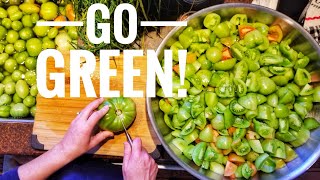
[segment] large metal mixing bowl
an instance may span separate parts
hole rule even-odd
[[[202,25],[202,21],[206,14],[213,12],[218,13],[223,19],[227,19],[237,13],[246,13],[251,20],[262,22],[268,24],[280,24],[286,36],[289,34],[296,38],[292,44],[293,48],[306,54],[312,60],[311,64],[308,68],[309,71],[320,70],[320,47],[307,32],[298,24],[293,20],[285,15],[271,9],[255,5],[247,4],[223,4],[204,9],[194,14],[187,19],[188,25],[197,28]],[[306,144],[296,149],[298,157],[283,168],[278,170],[271,174],[259,173],[253,179],[292,179],[300,175],[313,165],[320,155],[320,127],[318,129],[312,132],[310,138]],[[147,108],[150,121],[163,146],[173,159],[181,166],[194,176],[200,179],[222,179],[227,178],[209,171],[206,171],[198,167],[192,162],[182,155],[176,155],[163,137],[172,131],[164,124],[163,115],[158,105],[159,98],[147,98]],[[176,36],[186,27],[176,27],[169,33],[158,48],[157,52],[159,59],[162,58],[164,49],[170,49],[167,45],[168,42],[178,37]],[[309,116],[312,116],[319,120],[320,118],[320,103],[314,105],[314,108]]]

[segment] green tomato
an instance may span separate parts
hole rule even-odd
[[[9,54],[5,53],[1,53],[0,56],[0,66],[2,66],[9,57]]]
[[[33,29],[33,30],[37,37],[43,37],[47,36],[48,32],[50,29],[50,27],[48,26],[35,26]]]
[[[0,8],[0,18],[2,19],[7,17],[8,15],[7,11],[3,8],[1,6]]]
[[[0,72],[0,82],[4,79],[4,76],[3,73]],[[3,93],[0,93],[0,95]],[[0,85],[1,88],[1,85]],[[0,83],[0,84],[2,84]],[[1,91],[0,91],[1,92]]]
[[[23,73],[19,70],[14,70],[12,74],[11,75],[12,78],[14,82],[18,82],[17,81],[22,79]]]
[[[7,11],[10,17],[10,14],[13,14],[17,12],[18,11],[20,11],[18,6],[14,5],[13,6],[9,6],[7,9]]]
[[[14,54],[15,51],[14,46],[13,44],[7,44],[5,48],[5,53],[6,53],[10,55]]]
[[[222,38],[230,36],[230,29],[226,20],[225,22],[223,22],[217,25],[214,29],[215,30],[213,30],[216,35],[220,38]]]
[[[31,18],[31,15],[24,15],[21,21],[22,21],[22,23],[24,27],[28,27],[32,28],[34,25]]]
[[[28,68],[30,70],[35,70],[36,68],[37,61],[35,57],[28,57],[27,59],[26,57],[25,64],[26,68]]]
[[[18,64],[17,64],[16,60],[15,60],[11,58],[7,60],[4,65],[4,69],[9,72],[11,73],[18,68]]]
[[[30,95],[31,95],[35,97],[37,96],[38,92],[37,85],[36,84],[32,86],[31,85],[30,91]]]
[[[29,56],[28,52],[24,51],[22,52],[16,54],[18,54],[16,58],[15,58],[18,64],[24,64],[25,61],[28,56]]]
[[[19,97],[17,93],[16,92],[13,96],[13,103],[19,103],[23,102],[23,99]]]
[[[40,14],[41,17],[46,20],[54,20],[58,15],[58,7],[55,3],[51,2],[46,2],[41,5]]]
[[[13,21],[11,25],[11,26],[14,31],[19,31],[23,28],[23,24],[19,21]]]
[[[15,83],[14,82],[10,82],[6,84],[4,90],[6,94],[11,95],[15,93]]]
[[[36,75],[35,71],[29,70],[31,71],[27,71],[25,74],[25,80],[30,86],[34,86],[32,85],[36,84]]]
[[[10,114],[12,117],[16,118],[20,118],[27,117],[29,114],[29,108],[22,103],[18,103],[16,104],[15,104],[11,107]]]
[[[11,29],[11,26],[12,22],[9,18],[6,18],[2,19],[2,20],[1,24],[7,29]]]
[[[47,37],[48,35],[48,38],[52,39],[56,37],[57,36],[59,31],[58,30],[57,28],[53,27],[48,31]]]
[[[26,50],[26,45],[25,41],[20,39],[21,40],[17,40],[14,44],[14,48],[17,52],[21,52]]]
[[[27,82],[23,80],[19,80],[16,84],[15,89],[16,87],[16,92],[19,97],[23,99],[27,97],[29,93],[29,87],[27,83],[25,83]]]
[[[7,42],[13,44],[14,43],[19,39],[19,35],[17,31],[13,30],[9,30],[6,37]]]
[[[3,118],[8,118],[10,115],[10,111],[11,107],[9,106],[0,106],[0,117]]]
[[[12,101],[12,97],[10,95],[6,94],[2,94],[0,97],[0,106],[5,105],[9,105]]]
[[[218,62],[213,64],[213,68],[216,70],[221,71],[219,70],[223,71],[226,71],[231,69],[235,66],[236,62],[236,59],[234,58],[230,58],[232,59],[229,59],[221,61]]]
[[[35,13],[39,13],[40,9],[39,6],[33,3],[22,3],[19,7],[24,13],[29,14]]]
[[[27,71],[26,67],[23,65],[19,65],[18,70],[19,70],[24,73],[28,72]]]
[[[112,98],[105,101],[100,105],[98,109],[102,109],[103,107],[107,105],[109,106],[109,110],[106,114],[106,115],[101,118],[99,122],[99,125],[101,129],[108,130],[114,132],[124,131],[123,130],[123,128],[122,121],[124,125],[127,128],[131,125],[135,118],[136,114],[136,108],[135,103],[132,99],[128,98],[120,97],[118,98]]]
[[[73,40],[77,40],[78,38],[78,34],[77,27],[73,26],[70,26],[68,29],[67,34],[68,32],[69,37]]]
[[[220,149],[229,149],[231,148],[232,138],[229,136],[218,136],[216,142],[216,146]]]
[[[28,40],[34,36],[33,31],[30,27],[26,27],[24,28],[19,31],[19,35],[21,39],[26,40]]]
[[[32,38],[28,40],[26,44],[27,50],[30,56],[38,56],[42,50],[42,44],[41,40],[40,40],[36,38]]]
[[[264,95],[268,95],[272,93],[276,90],[276,85],[270,78],[266,77],[260,77],[259,84],[259,88],[260,86],[259,92]]]
[[[36,106],[34,106],[30,108],[30,114],[34,117],[35,117],[36,111]]]
[[[11,76],[9,75],[5,76],[5,77],[2,81],[1,83],[5,85],[6,84],[10,82],[14,82]],[[2,73],[5,75],[5,72]]]
[[[215,47],[210,47],[212,48],[207,49],[206,54],[206,58],[210,61],[214,63],[215,63],[221,60],[222,58],[222,53],[220,49],[219,51],[219,49]]]
[[[225,129],[225,123],[224,116],[221,114],[217,114],[217,116],[211,120],[211,124],[214,129],[219,130]]]
[[[48,49],[55,49],[56,45],[54,41],[50,40],[46,40],[45,42],[44,40],[42,46],[43,50]]]
[[[33,96],[29,96],[31,95],[27,96],[23,101],[23,104],[28,107],[30,108],[31,107],[35,105],[36,103],[36,98]]]
[[[31,21],[33,24],[37,24],[36,23],[40,18],[39,14],[38,13],[34,13],[32,14],[31,15]]]
[[[9,14],[9,18],[13,21],[18,21],[22,18],[23,14],[21,11],[18,11],[12,14]]]

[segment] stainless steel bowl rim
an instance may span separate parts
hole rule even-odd
[[[224,4],[212,6],[199,11],[188,17],[186,20],[187,21],[205,13],[208,13],[217,10],[225,8],[235,7],[239,8],[252,8],[266,12],[281,18],[296,29],[310,42],[314,49],[316,49],[320,56],[320,47],[309,33],[295,21],[289,17],[279,12],[272,9],[257,5],[252,4],[238,3],[228,3]],[[208,179],[208,177],[200,173],[182,161],[175,155],[171,149],[164,140],[162,135],[155,121],[155,118],[152,110],[151,103],[151,97],[146,99],[147,106],[147,110],[149,118],[154,129],[161,143],[164,148],[168,153],[178,164],[197,178],[202,179]],[[320,143],[316,149],[314,153],[309,157],[309,161],[301,166],[297,167],[296,171],[292,171],[280,179],[293,179],[297,177],[303,173],[313,165],[317,161],[320,156]],[[173,36],[181,27],[176,27],[170,31],[170,32],[163,40],[156,52],[158,57],[161,52],[169,38]]]

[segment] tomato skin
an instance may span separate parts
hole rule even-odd
[[[38,56],[42,50],[42,44],[41,40],[40,40],[36,38],[32,38],[28,40],[26,44],[27,50],[30,56]]]
[[[135,118],[136,114],[136,108],[135,104],[133,100],[129,98],[120,97],[118,98],[112,98],[105,101],[98,107],[99,110],[105,106],[106,105],[110,106],[109,107],[109,111],[100,119],[99,124],[100,128],[104,130],[108,130],[114,132],[118,132],[123,131],[123,126],[121,120],[127,129],[130,125],[131,125]]]

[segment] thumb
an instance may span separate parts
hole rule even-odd
[[[129,160],[131,155],[131,147],[129,143],[128,142],[124,142],[124,153],[123,162],[123,166],[125,166]]]
[[[114,136],[114,134],[112,132],[108,131],[102,131],[100,132],[91,138],[90,145],[89,143],[90,148],[93,148],[94,147],[107,138],[110,137]]]

